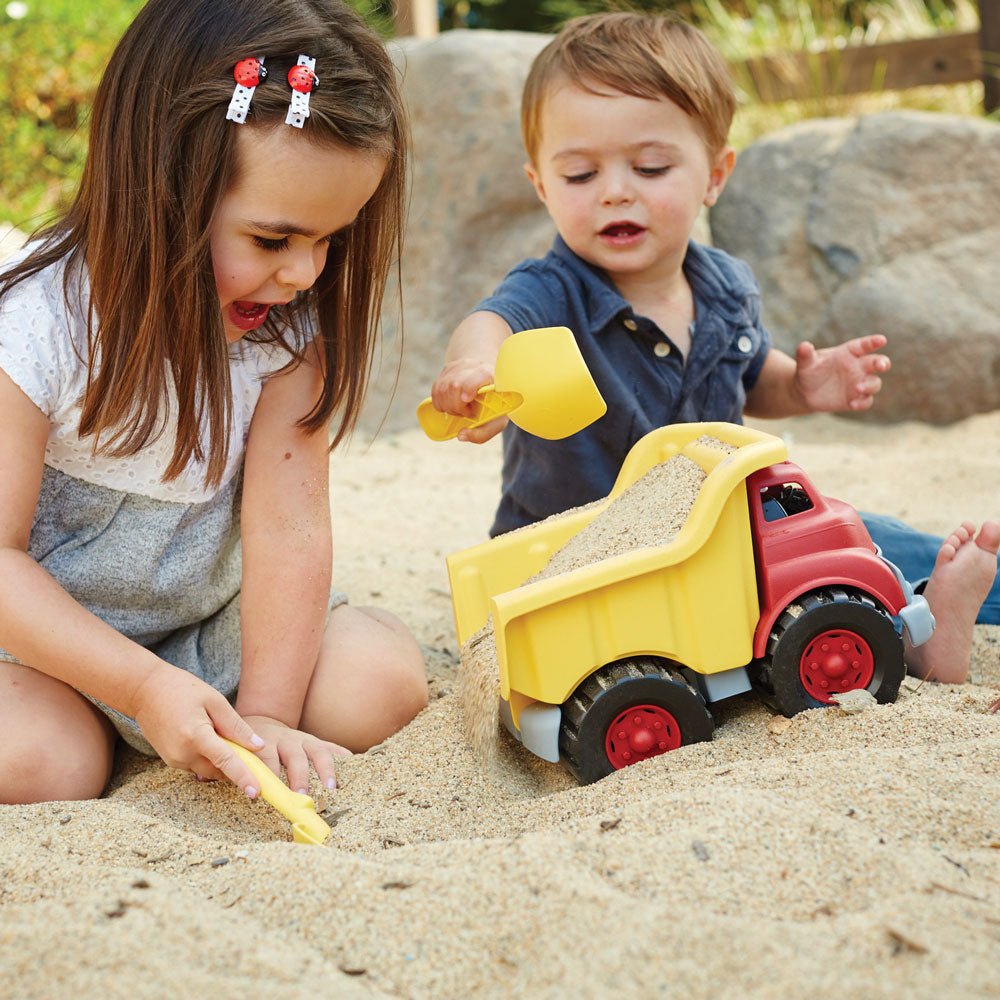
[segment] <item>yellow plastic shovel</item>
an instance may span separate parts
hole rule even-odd
[[[429,397],[417,407],[418,420],[429,438],[440,441],[455,437],[462,428],[480,426],[508,412],[512,421],[531,434],[550,440],[565,438],[583,429],[606,412],[606,405],[588,369],[571,331],[564,326],[523,331],[508,337],[501,346],[496,359],[493,384],[485,386],[478,391],[474,416],[460,416],[444,413],[435,408]]]
[[[234,742],[225,740],[249,767],[260,786],[260,796],[292,823],[293,840],[298,843],[322,845],[330,833],[330,828],[316,813],[314,800],[306,794],[294,792],[283,783],[258,756]]]

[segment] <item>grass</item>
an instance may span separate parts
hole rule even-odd
[[[0,9],[0,136],[1,220],[30,231],[66,207],[78,180],[86,151],[87,119],[97,81],[115,43],[145,0],[20,0]],[[832,49],[851,44],[921,37],[944,31],[976,30],[978,14],[972,0],[874,0],[866,5],[846,0],[740,0],[738,5],[720,0],[691,0],[687,13],[706,33],[730,62],[737,63],[756,55],[788,51]],[[980,116],[983,88],[973,84],[837,97],[818,93],[808,100],[770,104],[756,103],[745,81],[736,80],[742,99],[731,138],[739,149],[761,136],[800,119],[857,114],[904,107]],[[360,10],[367,10],[384,34],[387,25],[374,14],[382,5],[374,0],[355,0]]]

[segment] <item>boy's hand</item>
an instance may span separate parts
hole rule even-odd
[[[477,414],[476,398],[479,389],[493,382],[494,373],[492,366],[481,360],[461,358],[446,363],[433,385],[430,397],[434,405],[440,411],[463,417],[471,417]],[[505,415],[478,427],[464,428],[458,432],[457,439],[474,443],[483,443],[502,431],[509,420]]]
[[[876,393],[881,389],[882,381],[879,375],[889,370],[891,363],[886,355],[873,353],[886,344],[886,338],[881,334],[854,339],[834,347],[817,350],[810,342],[799,343],[796,353],[795,386],[809,412],[863,411],[871,407]]]

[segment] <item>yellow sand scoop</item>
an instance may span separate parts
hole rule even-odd
[[[516,425],[532,434],[550,440],[568,437],[592,423],[606,412],[606,405],[592,378],[571,331],[565,327],[549,327],[515,333],[504,341],[497,355],[493,383],[479,389],[475,403],[476,411],[473,416],[458,416],[440,412],[428,397],[417,407],[417,416],[427,436],[433,440],[442,441],[455,437],[462,428],[479,426],[507,413]]]
[[[312,798],[306,794],[294,792],[283,783],[258,756],[234,742],[225,740],[248,766],[259,783],[261,797],[292,823],[293,840],[297,843],[322,845],[330,833],[330,828],[315,811],[315,804]]]

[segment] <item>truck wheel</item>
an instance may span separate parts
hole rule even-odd
[[[865,688],[881,703],[894,702],[905,673],[902,642],[888,614],[870,597],[862,592],[840,588],[829,588],[808,593],[780,615],[771,631],[765,656],[753,669],[753,679],[764,699],[788,717],[805,710],[834,704],[830,695]]]
[[[679,670],[650,656],[612,662],[591,674],[563,705],[559,740],[560,750],[570,770],[581,784],[591,783],[619,769],[687,744],[711,739],[714,723],[702,697],[684,678]]]

